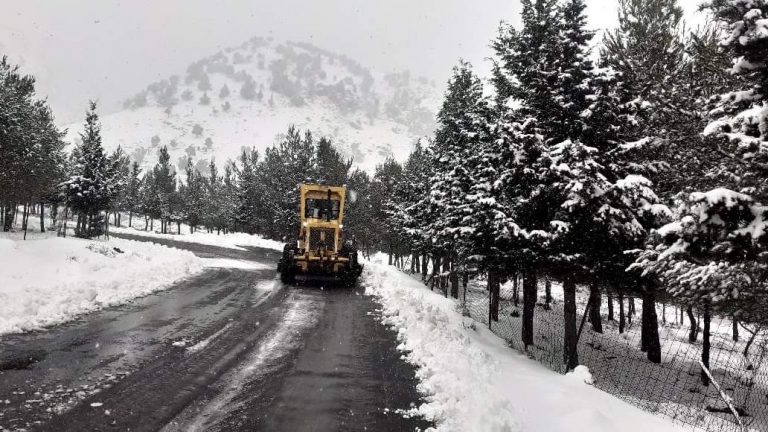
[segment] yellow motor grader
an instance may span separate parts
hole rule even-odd
[[[346,186],[331,186],[316,184],[301,184],[299,190],[299,207],[300,225],[297,241],[286,244],[281,258],[278,264],[278,270],[284,283],[294,283],[298,277],[307,280],[336,280],[347,286],[353,286],[362,271],[362,265],[358,263],[358,254],[353,242],[344,240],[342,233],[346,190]]]

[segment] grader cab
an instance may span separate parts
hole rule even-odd
[[[300,223],[297,240],[285,245],[278,269],[281,274],[281,280],[285,283],[294,283],[298,277],[307,280],[337,280],[347,286],[353,286],[363,270],[357,259],[357,251],[353,242],[344,240],[342,231],[345,205],[346,186],[329,186],[314,184],[301,184],[299,191],[299,215]]]

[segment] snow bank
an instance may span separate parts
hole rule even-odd
[[[455,302],[425,288],[421,283],[392,267],[377,263],[367,263],[363,281],[367,289],[379,298],[383,306],[383,322],[398,328],[399,348],[405,352],[407,360],[418,367],[419,389],[425,396],[426,403],[414,409],[415,413],[435,422],[437,431],[607,431],[682,431],[668,420],[643,411],[589,385],[593,377],[586,368],[579,368],[570,375],[562,376],[508,348],[504,341],[473,320],[459,315]]]
[[[110,232],[115,233],[121,233],[163,239],[181,242],[194,243],[240,250],[244,250],[242,246],[263,248],[282,251],[285,244],[280,242],[263,238],[259,236],[242,233],[218,234],[198,231],[192,234],[162,234],[150,231],[144,231],[131,228],[126,228],[110,227]]]
[[[52,237],[36,240],[16,241],[0,237],[0,262],[2,266],[0,273],[0,334],[27,331],[70,320],[79,314],[126,302],[134,298],[167,288],[175,281],[202,271],[203,267],[201,260],[189,252],[149,243],[117,239],[102,241]]]

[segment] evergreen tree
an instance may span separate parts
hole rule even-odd
[[[219,98],[224,99],[229,97],[230,95],[230,91],[227,85],[225,83],[220,90],[219,94]]]
[[[359,250],[367,256],[370,256],[372,249],[377,246],[375,228],[375,224],[371,223],[374,219],[373,210],[371,200],[371,180],[367,173],[358,169],[356,169],[349,175],[344,224],[344,231],[346,239],[353,241]]]
[[[153,170],[153,185],[158,200],[159,208],[159,217],[161,221],[161,233],[169,233],[168,225],[172,218],[176,216],[181,209],[179,207],[174,195],[176,192],[176,174],[170,162],[170,156],[167,149],[167,146],[163,146],[158,153],[158,161]]]
[[[286,133],[278,142],[276,146],[267,149],[260,167],[261,184],[264,201],[265,221],[268,225],[264,226],[266,236],[277,239],[289,239],[297,234],[298,215],[296,210],[298,206],[298,186],[306,180],[307,174],[313,172],[315,150],[313,137],[308,130],[303,136],[299,130],[291,125]]]
[[[131,170],[126,191],[126,207],[129,214],[129,227],[132,227],[133,213],[141,213],[141,198],[142,180],[140,177],[142,170],[137,162],[135,160],[131,166]]]
[[[186,180],[184,185],[179,188],[180,195],[182,195],[184,203],[184,220],[189,225],[191,234],[202,221],[204,216],[205,188],[205,181],[201,174],[198,173],[190,158],[185,168]]]
[[[57,185],[66,179],[63,134],[55,126],[52,114],[45,101],[35,100],[34,77],[20,74],[18,66],[11,65],[5,56],[0,61],[0,218],[3,222],[3,231],[11,230],[17,205],[24,202],[29,209],[29,203],[48,201],[53,205],[58,202]],[[43,229],[43,215],[41,211],[41,229]]]
[[[331,140],[323,136],[317,143],[315,154],[315,165],[314,176],[316,181],[323,182],[333,185],[342,185],[346,183],[350,169],[352,165],[352,160],[345,160],[339,152],[333,146]]]
[[[454,70],[453,77],[449,81],[443,105],[437,116],[438,124],[432,149],[432,163],[433,173],[429,195],[430,212],[441,216],[430,224],[429,236],[432,240],[432,248],[438,255],[447,255],[448,251],[455,250],[459,236],[464,227],[464,200],[474,181],[470,167],[466,162],[480,146],[480,141],[488,138],[487,127],[488,110],[481,82],[472,72],[469,64],[462,61]],[[453,257],[444,256],[448,259]]]
[[[398,234],[398,227],[394,226],[388,215],[390,211],[388,198],[392,196],[397,186],[402,181],[402,167],[393,158],[388,158],[382,163],[377,166],[370,185],[369,196],[372,220],[381,222],[374,224],[372,231],[374,232],[375,246],[388,253],[390,257],[390,265],[395,255],[404,255],[403,241]]]
[[[98,235],[102,232],[102,226],[98,215],[109,207],[112,192],[109,184],[110,176],[108,162],[103,149],[101,139],[101,127],[96,109],[96,103],[91,100],[89,110],[86,115],[84,130],[80,135],[81,142],[76,148],[73,153],[72,171],[69,180],[63,183],[64,192],[67,197],[67,204],[78,216],[76,235],[83,237]]]
[[[238,205],[236,214],[236,218],[239,225],[246,233],[264,233],[263,227],[268,226],[264,196],[265,193],[260,174],[259,154],[254,148],[249,151],[243,150],[239,159],[240,164],[237,168],[239,175],[238,180],[237,191],[238,197],[237,201]]]

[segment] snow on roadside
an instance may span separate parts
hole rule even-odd
[[[270,270],[274,269],[274,266],[256,262],[223,258],[206,258],[202,260],[203,266],[209,268],[230,268],[248,270]]]
[[[399,346],[408,361],[417,366],[419,389],[425,396],[425,403],[414,409],[414,413],[434,421],[438,431],[589,431],[683,431],[669,420],[646,412],[589,385],[592,378],[587,368],[579,368],[572,374],[562,376],[507,347],[505,342],[481,325],[459,313],[455,301],[430,291],[418,281],[390,266],[374,262],[366,264],[363,282],[369,292],[377,296],[382,304],[383,322],[398,329]]]
[[[240,250],[244,250],[242,246],[247,246],[264,248],[282,251],[285,243],[278,242],[255,235],[243,233],[218,234],[199,231],[192,234],[161,234],[156,232],[139,230],[131,228],[110,227],[110,232],[115,233],[119,233],[170,240],[181,242],[194,243]]]
[[[167,288],[180,279],[204,271],[202,261],[192,253],[151,243],[117,239],[105,241],[50,237],[24,241],[0,237],[0,262],[2,266],[0,273],[0,334],[28,331],[68,321],[80,314],[127,302],[131,299]]]

